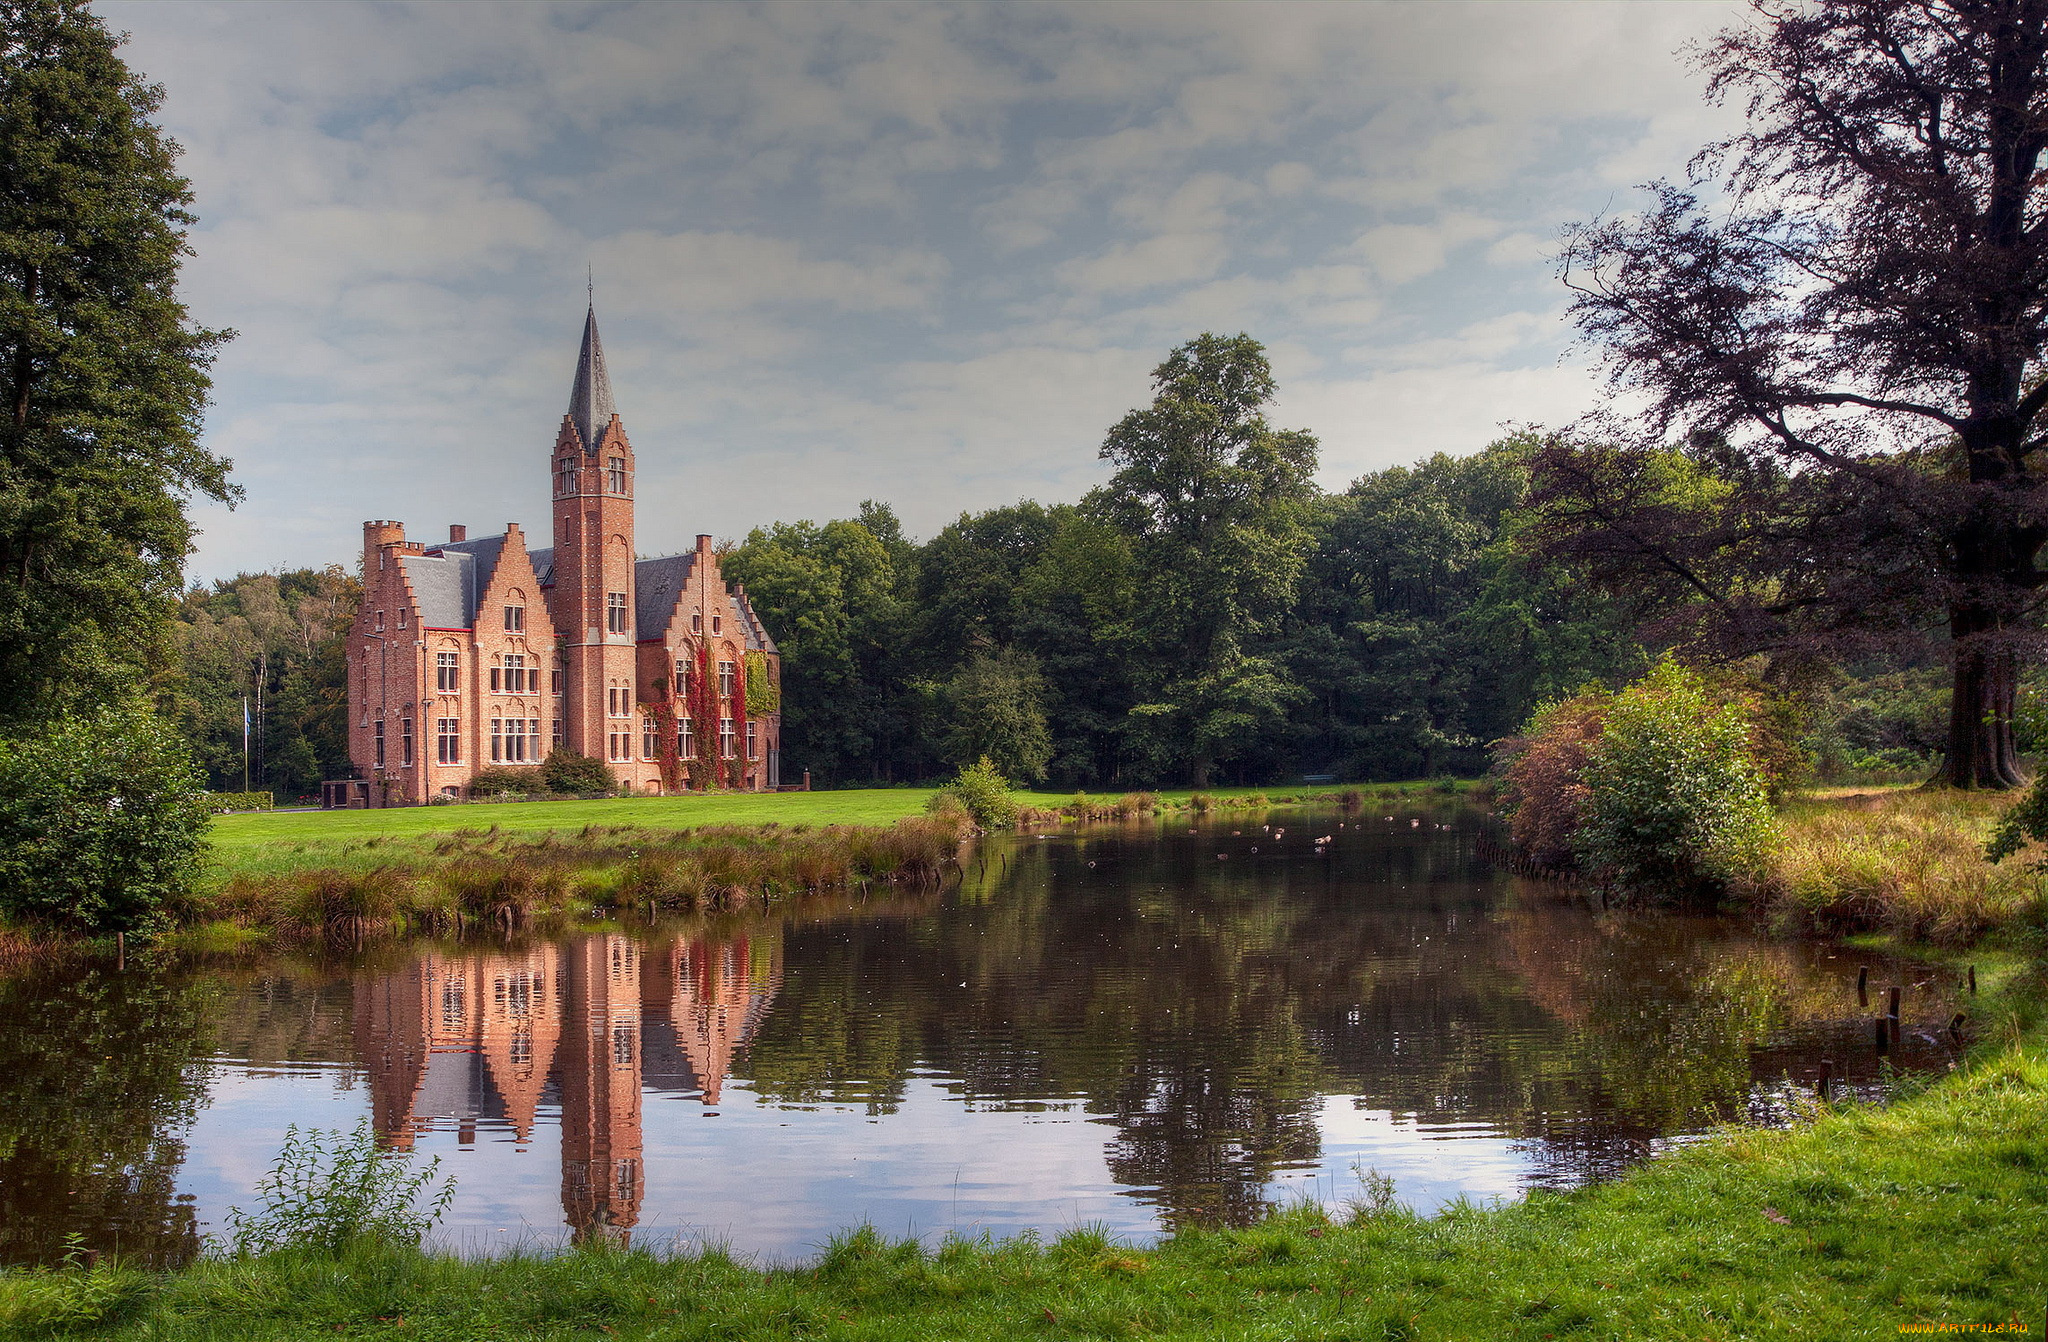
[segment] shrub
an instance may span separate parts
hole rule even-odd
[[[478,771],[469,781],[467,791],[472,798],[509,795],[521,795],[547,787],[536,770],[492,767]]]
[[[367,1118],[351,1132],[287,1128],[283,1150],[254,1190],[264,1205],[252,1214],[230,1207],[227,1217],[236,1254],[258,1254],[285,1248],[298,1248],[332,1255],[365,1240],[415,1248],[444,1213],[455,1192],[452,1176],[423,1207],[419,1202],[439,1167],[438,1157],[415,1169],[408,1154],[379,1148]]]
[[[616,788],[616,778],[603,762],[563,747],[558,747],[551,752],[539,770],[540,783],[550,792],[581,794],[610,793]]]
[[[271,811],[274,806],[274,794],[268,791],[250,792],[210,792],[200,794],[200,800],[210,814],[221,814],[242,811]]]
[[[1018,819],[1018,806],[1010,796],[1011,784],[987,756],[982,756],[976,763],[962,768],[956,777],[934,800],[945,797],[953,798],[983,828],[1008,828]]]
[[[127,706],[56,720],[34,737],[0,742],[0,912],[87,932],[145,929],[188,894],[196,873],[210,822],[199,794],[200,776],[183,741],[147,708]]]
[[[1581,863],[1636,893],[1662,890],[1679,894],[1756,871],[1775,829],[1765,777],[1753,753],[1751,724],[1741,702],[1717,703],[1702,675],[1669,660],[1613,698],[1597,736],[1585,747],[1583,817],[1573,842]]]
[[[1510,838],[1522,853],[1541,867],[1562,868],[1574,864],[1576,836],[1584,819],[1588,793],[1582,775],[1589,748],[1598,737],[1613,696],[1604,690],[1588,689],[1569,699],[1544,705],[1532,715],[1521,736],[1495,744],[1495,769],[1502,813],[1509,823]]]

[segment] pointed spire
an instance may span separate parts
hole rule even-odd
[[[593,307],[588,310],[568,414],[582,438],[585,452],[595,452],[597,440],[616,412]]]

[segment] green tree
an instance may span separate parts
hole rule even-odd
[[[914,776],[917,746],[910,722],[912,690],[901,661],[908,623],[915,556],[890,509],[871,503],[863,506],[862,520],[782,523],[756,530],[722,562],[726,574],[745,586],[751,603],[775,637],[783,657],[783,726],[786,775],[797,769],[811,769],[822,782]]]
[[[1087,502],[1093,513],[1129,537],[1138,572],[1136,631],[1146,652],[1128,728],[1134,747],[1154,774],[1178,773],[1204,785],[1213,767],[1253,744],[1254,733],[1277,727],[1300,690],[1264,647],[1292,607],[1313,539],[1309,526],[1317,445],[1306,431],[1275,431],[1262,414],[1276,387],[1263,347],[1250,337],[1204,334],[1174,350],[1154,371],[1152,405],[1131,412],[1110,430],[1100,453],[1117,471]]]
[[[1298,751],[1327,772],[1370,777],[1407,777],[1478,769],[1487,743],[1513,733],[1537,705],[1591,679],[1618,682],[1642,671],[1643,659],[1615,605],[1559,571],[1532,564],[1517,548],[1535,434],[1518,431],[1467,457],[1436,455],[1415,465],[1372,472],[1321,505],[1317,515],[1317,544],[1283,654],[1310,698],[1297,717]]]
[[[257,710],[251,760],[255,785],[291,795],[310,793],[322,778],[338,776],[349,768],[346,708],[346,634],[360,599],[361,581],[337,566],[269,574],[245,574],[188,592],[177,607],[175,671],[164,680],[162,699],[216,789],[241,790],[243,774],[243,700]]]
[[[152,121],[163,92],[139,79],[116,54],[119,40],[84,4],[70,0],[7,0],[0,13],[0,395],[0,728],[28,725],[119,698],[164,661],[169,618],[192,532],[183,504],[191,494],[231,500],[226,462],[202,449],[200,432],[213,352],[228,334],[194,326],[176,292],[191,193],[174,166],[177,150]]]
[[[1007,648],[974,654],[941,689],[947,721],[942,745],[948,759],[964,767],[978,760],[988,759],[1006,776],[1029,782],[1043,781],[1053,751],[1044,708],[1045,684],[1035,657]]]
[[[32,738],[0,741],[0,914],[46,921],[79,931],[146,929],[186,894],[196,873],[210,822],[196,795],[202,780],[183,741],[154,714],[139,706],[118,706],[56,720]]]

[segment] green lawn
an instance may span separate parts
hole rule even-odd
[[[636,798],[278,813],[246,813],[217,817],[212,835],[216,847],[228,852],[273,844],[355,840],[372,837],[404,838],[494,827],[510,832],[580,829],[589,824],[668,828],[734,824],[885,825],[922,812],[934,789],[908,788]]]
[[[935,788],[869,788],[826,791],[667,797],[276,813],[242,813],[216,818],[213,843],[226,854],[272,844],[343,842],[379,836],[395,839],[494,827],[509,833],[575,829],[591,824],[668,828],[732,824],[885,825],[922,812]],[[1265,788],[1221,788],[1204,790],[1219,801],[1264,793],[1272,799],[1332,790],[1324,786],[1313,789]],[[1072,801],[1074,792],[1019,791],[1013,794],[1023,804],[1050,809]],[[1435,784],[1412,783],[1364,787],[1368,795],[1421,794]],[[1156,792],[1163,801],[1186,802],[1194,789]]]

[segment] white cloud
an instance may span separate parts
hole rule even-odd
[[[210,440],[235,458],[250,498],[239,513],[203,512],[198,573],[347,559],[361,518],[415,509],[470,512],[473,524],[545,517],[543,459],[565,399],[589,264],[624,412],[647,471],[673,485],[651,531],[734,534],[779,516],[844,514],[866,496],[893,499],[918,528],[1023,495],[1069,499],[1100,477],[1093,452],[1109,422],[1149,394],[1144,375],[1169,346],[1203,329],[1251,331],[1275,351],[1287,421],[1321,433],[1334,479],[1421,452],[1477,448],[1503,420],[1560,419],[1592,402],[1591,383],[1557,361],[1565,333],[1547,255],[1563,222],[1626,204],[1629,183],[1682,170],[1689,151],[1728,125],[1672,49],[1739,12],[1725,5],[1156,6],[908,4],[844,6],[130,4],[99,6],[134,37],[130,60],[169,90],[165,124],[186,146],[201,219],[187,289],[199,319],[244,333],[220,360]]]

